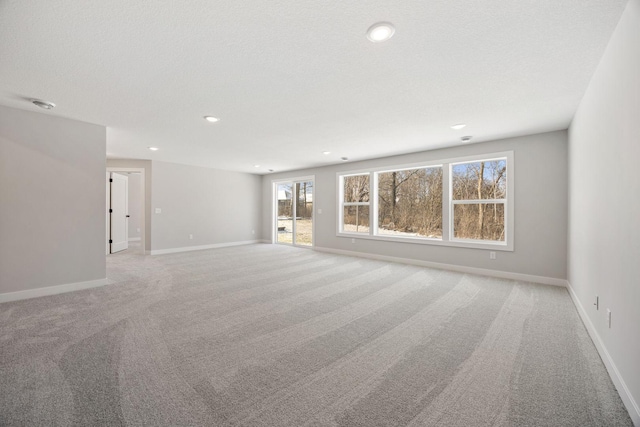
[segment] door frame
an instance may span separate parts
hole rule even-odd
[[[309,249],[315,247],[316,225],[315,215],[316,207],[316,188],[315,175],[306,175],[308,176],[295,177],[291,178],[275,179],[271,181],[272,190],[271,203],[272,204],[270,225],[271,231],[271,244],[277,244],[290,245],[287,243],[278,243],[277,238],[277,211],[278,207],[277,202],[277,188],[279,184],[288,183],[292,183],[292,214],[293,218],[292,242],[290,246]],[[298,182],[304,182],[313,181],[313,198],[312,221],[312,242],[311,246],[294,244],[296,229],[295,211],[296,207],[296,203],[293,203],[297,194],[295,191],[295,184]]]
[[[107,203],[106,208],[106,254],[109,255],[109,244],[108,244],[110,232],[109,207],[110,203],[110,197],[109,176],[111,172],[122,173],[131,172],[140,173],[141,175],[140,189],[141,193],[141,210],[142,214],[140,219],[141,237],[141,247],[142,253],[146,254],[146,195],[145,190],[146,186],[145,183],[146,179],[145,172],[145,168],[121,167],[106,167],[107,179],[107,190],[106,199]]]
[[[129,196],[129,173],[110,172],[110,207],[109,211],[110,217],[110,253],[114,254],[128,249],[129,237],[129,210],[128,206]],[[120,229],[123,224],[125,229],[117,231],[124,231],[121,241],[114,236],[114,228]],[[114,215],[120,213],[123,215],[117,219],[114,219]],[[120,206],[123,201],[125,206]],[[124,201],[120,198],[124,195]],[[123,190],[123,195],[119,192]],[[115,191],[116,197],[113,196]],[[117,224],[121,227],[116,227]]]

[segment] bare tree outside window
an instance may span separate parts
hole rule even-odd
[[[507,189],[506,159],[499,159],[495,160],[455,164],[452,167],[453,230],[455,239],[468,239],[494,241],[505,241],[505,208]]]
[[[418,243],[504,250],[513,251],[513,234],[513,180],[508,181],[513,169],[513,152],[500,152],[482,156],[434,161],[424,164],[416,164],[338,174],[340,192],[338,233],[357,234],[364,238],[384,240],[402,240]]]
[[[433,238],[442,238],[442,182],[443,178],[442,167],[434,167],[384,172],[378,174],[378,234],[383,235],[410,236]]]
[[[305,181],[295,183],[296,201],[296,234],[295,238],[296,244],[300,245],[311,246],[312,242],[313,212],[313,181]]]
[[[370,174],[363,175],[343,176],[343,219],[342,230],[346,232],[369,233],[369,219],[370,213],[369,209],[370,195]]]

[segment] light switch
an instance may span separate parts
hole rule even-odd
[[[317,211],[318,214],[322,214],[322,209],[320,208],[318,208]]]
[[[162,212],[161,208],[155,208],[155,213],[157,214],[161,214],[161,210]]]

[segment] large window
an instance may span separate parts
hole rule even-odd
[[[385,240],[391,240],[444,245],[513,250],[513,152],[505,152],[467,158],[451,159],[423,164],[338,174],[339,198],[338,235]]]
[[[506,159],[459,163],[451,165],[453,228],[453,238],[458,239],[464,239],[496,241],[505,242],[505,204],[507,200],[507,175],[506,171],[507,165]]]
[[[341,177],[342,199],[342,218],[341,231],[355,233],[370,233],[370,174],[363,175],[347,175]]]
[[[442,238],[442,166],[423,168],[399,170],[377,173],[378,217],[378,235],[436,238]]]

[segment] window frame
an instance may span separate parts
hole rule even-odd
[[[337,178],[339,203],[338,216],[338,232],[342,234],[346,234],[360,236],[368,235],[363,232],[352,232],[344,231],[343,228],[344,208],[350,206],[365,206],[369,207],[369,234],[371,233],[372,227],[371,221],[372,213],[372,187],[371,176],[368,170],[362,173],[354,172],[340,174]],[[344,177],[361,176],[365,176],[369,175],[369,202],[344,202]]]
[[[486,153],[466,156],[413,163],[336,172],[337,200],[337,219],[336,236],[340,237],[443,246],[483,249],[498,251],[514,251],[514,206],[514,151],[509,151]],[[442,238],[430,238],[426,237],[378,235],[378,174],[413,169],[429,168],[430,167],[442,167],[443,182],[442,187]],[[478,199],[478,201],[453,201],[452,167],[457,164],[497,160],[506,158],[506,199]],[[486,203],[499,203],[504,204],[505,214],[505,241],[486,241],[471,239],[454,239],[453,220],[453,213],[454,205],[461,202],[477,204]],[[351,205],[369,205],[369,233],[344,231],[343,226],[344,207]],[[369,202],[344,202],[344,176],[369,175]]]

